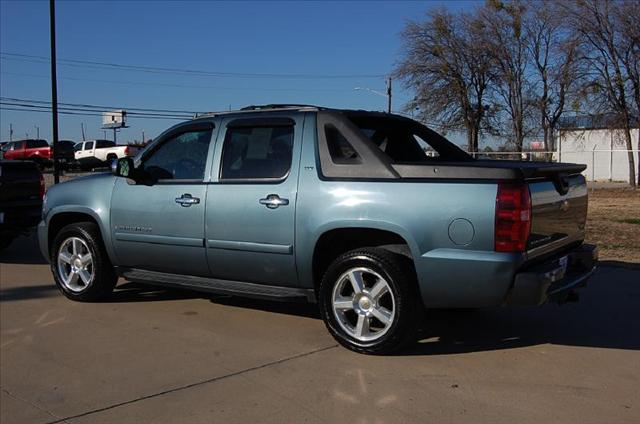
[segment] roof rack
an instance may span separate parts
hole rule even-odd
[[[318,110],[324,108],[317,106],[313,105],[297,104],[267,104],[265,105],[250,105],[237,110],[198,113],[194,114],[193,119],[205,117],[211,117],[217,115],[221,115],[239,113],[245,113],[258,111],[273,110],[289,109],[293,110],[308,109],[313,109]]]
[[[318,108],[314,105],[300,104],[267,104],[265,105],[251,105],[244,107],[239,110],[244,111],[255,110],[272,109],[279,109],[302,108]]]

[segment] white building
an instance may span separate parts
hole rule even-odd
[[[570,127],[560,128],[556,142],[556,151],[553,159],[564,162],[587,164],[587,168],[584,173],[588,181],[618,181],[629,182],[629,167],[627,146],[624,131],[619,129],[593,128],[587,124],[580,128],[577,124]],[[636,128],[631,131],[633,152],[635,165],[636,181],[638,173],[638,144],[640,140],[640,130]],[[574,118],[573,123],[584,122]]]

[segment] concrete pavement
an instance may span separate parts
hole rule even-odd
[[[3,424],[63,422],[80,423],[153,423],[340,422],[367,423],[522,422],[640,423],[640,270],[603,266],[582,294],[581,303],[537,308],[430,312],[420,342],[392,357],[372,357],[355,354],[335,345],[312,305],[283,304],[153,288],[122,282],[111,301],[91,304],[73,303],[56,292],[48,266],[40,257],[33,237],[20,239],[0,256],[0,420]]]

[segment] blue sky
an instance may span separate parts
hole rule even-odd
[[[337,2],[261,2],[57,1],[57,41],[59,58],[232,73],[339,75],[384,75],[390,72],[399,58],[400,44],[399,34],[407,20],[420,18],[432,7],[473,8],[473,2]],[[330,78],[222,77],[170,74],[58,65],[58,94],[60,102],[147,108],[205,111],[237,108],[250,104],[279,103],[299,103],[380,110],[386,107],[386,98],[364,91],[356,91],[353,87],[365,87],[384,91],[384,77]],[[49,16],[48,1],[22,1],[0,0],[0,52],[49,57]],[[49,64],[38,60],[4,56],[0,61],[0,96],[5,97],[50,101]],[[1,110],[0,115],[0,140],[9,140],[9,123],[13,124],[15,138],[36,135],[35,125],[40,126],[40,137],[51,140],[51,119],[48,113],[31,113]],[[88,138],[104,137],[99,116],[60,116],[60,138],[81,139],[80,124],[84,122]],[[127,129],[117,136],[119,140],[140,139],[142,130],[151,138],[178,121],[131,118]],[[412,95],[395,85],[394,109],[398,109]]]

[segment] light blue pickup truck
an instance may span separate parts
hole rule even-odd
[[[440,135],[415,121],[387,113],[330,109],[300,105],[252,106],[238,111],[207,114],[169,129],[135,157],[115,161],[111,173],[80,178],[50,188],[43,204],[43,219],[38,228],[41,251],[50,261],[55,282],[63,294],[72,300],[95,301],[110,295],[119,276],[131,281],[278,300],[317,302],[329,332],[343,345],[360,353],[388,353],[414,338],[414,331],[422,322],[424,308],[477,308],[507,305],[539,305],[545,302],[577,300],[576,288],[583,285],[593,272],[597,261],[597,248],[583,244],[587,207],[587,191],[582,164],[476,160]]]

